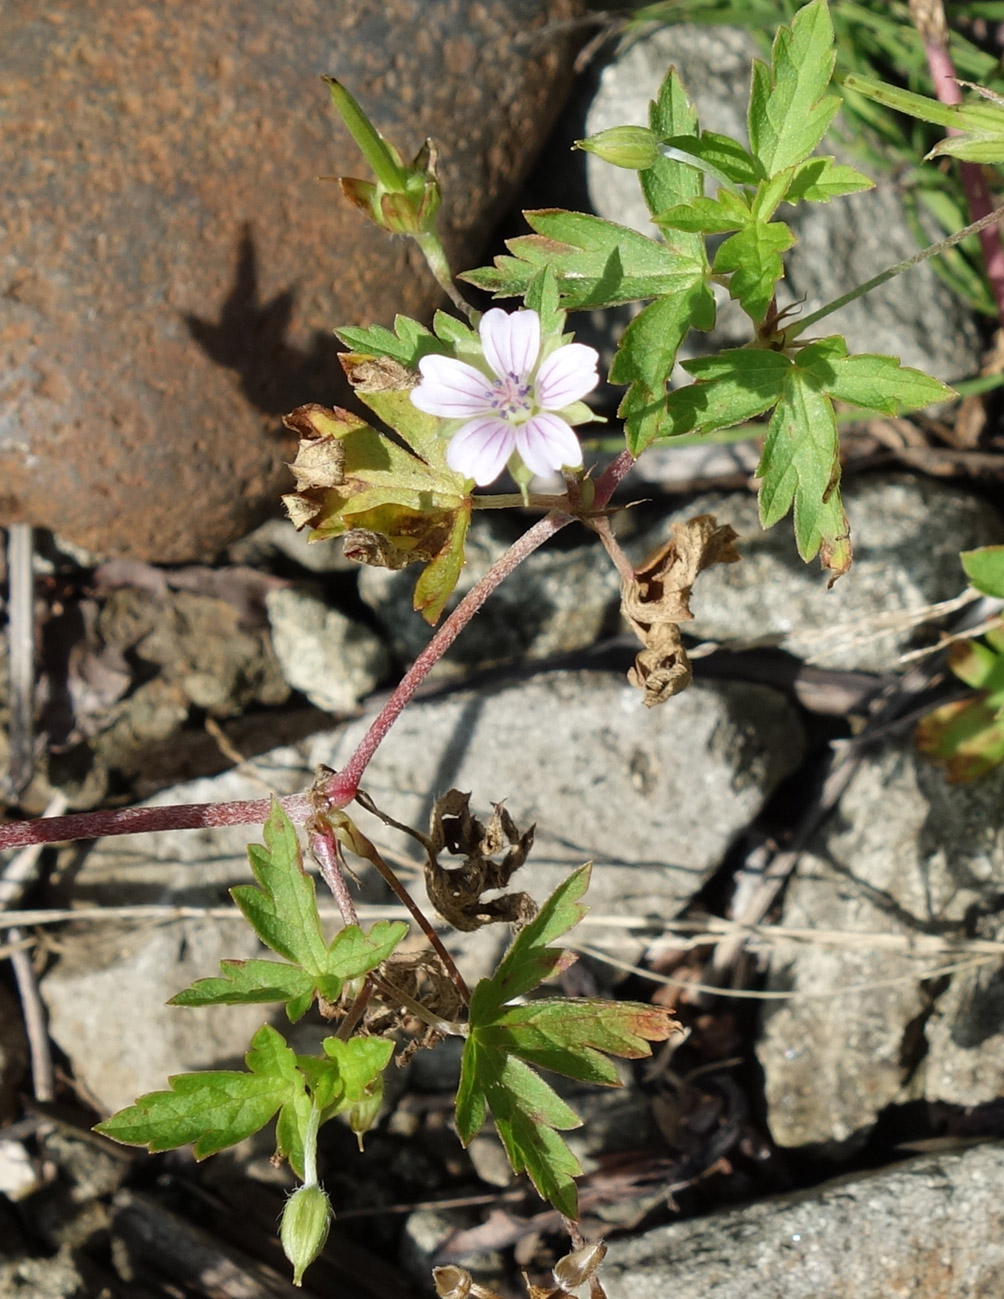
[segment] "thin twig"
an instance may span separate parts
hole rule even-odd
[[[10,928],[7,935],[9,942],[14,945],[10,958],[17,985],[30,1054],[34,1096],[38,1102],[51,1102],[55,1096],[55,1080],[44,1008],[41,999],[30,952],[18,946],[23,936],[19,928]]]
[[[18,523],[9,526],[7,557],[9,598],[8,607],[9,685],[10,705],[9,738],[9,763],[6,782],[9,797],[15,801],[31,781],[34,767],[34,685],[35,681],[34,630],[33,530],[28,524]]]

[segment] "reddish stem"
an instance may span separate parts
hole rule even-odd
[[[495,588],[532,552],[572,521],[574,516],[554,511],[531,527],[466,595],[403,678],[343,770],[332,777],[322,792],[333,806],[344,806],[353,799],[364,771],[383,738],[435,663],[439,660]],[[264,823],[269,814],[270,799],[262,799],[216,804],[191,804],[95,811],[0,825],[0,851],[36,844],[89,839],[117,835]],[[615,489],[634,464],[634,457],[625,450],[608,466],[595,485],[593,509],[606,507]],[[305,824],[316,810],[316,798],[310,793],[299,793],[278,800],[294,824]]]
[[[384,738],[431,669],[447,651],[458,635],[501,582],[529,555],[550,537],[573,521],[571,516],[554,511],[540,520],[518,539],[461,601],[406,673],[371,726],[344,768],[334,774],[323,788],[324,796],[336,807],[343,807],[354,799],[366,767]]]
[[[940,102],[953,106],[962,103],[962,94],[951,55],[947,45],[947,31],[942,14],[938,22],[919,23],[935,92]],[[997,308],[999,321],[1004,327],[1004,255],[999,226],[990,225],[978,232],[986,270]],[[983,168],[977,163],[960,161],[960,176],[973,222],[993,212],[994,205]],[[948,135],[963,134],[958,128],[948,128]]]
[[[269,814],[271,799],[212,804],[188,804],[95,811],[0,825],[0,850],[32,844],[89,839],[105,836],[184,829],[264,823]],[[295,823],[302,823],[313,813],[314,805],[309,794],[296,794],[280,799],[280,804]]]

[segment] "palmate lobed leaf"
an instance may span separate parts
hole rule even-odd
[[[220,962],[221,976],[198,980],[170,999],[168,1004],[187,1007],[200,1007],[217,1004],[251,1004],[285,1002],[288,1020],[295,1023],[305,1014],[317,997],[331,1003],[337,1001],[346,980],[361,977],[387,959],[407,932],[408,926],[403,922],[380,921],[374,924],[367,934],[357,925],[349,925],[340,930],[326,950],[318,969],[306,970],[299,966],[266,960],[224,960]]]
[[[295,1056],[278,1033],[266,1024],[255,1033],[246,1060],[250,1072],[216,1071],[179,1075],[169,1079],[170,1091],[149,1093],[97,1126],[95,1130],[124,1144],[146,1146],[151,1154],[193,1143],[195,1158],[202,1159],[242,1140],[261,1129],[284,1106],[303,1093],[305,1082],[296,1068]]]
[[[846,571],[851,561],[849,532],[839,493],[839,448],[833,399],[893,414],[953,397],[952,389],[920,372],[901,365],[897,358],[865,354],[848,357],[844,340],[834,335],[793,351],[791,356],[765,348],[734,349],[684,364],[697,381],[668,395],[663,433],[669,435],[710,432],[750,420],[774,407],[758,470],[761,479],[760,508],[762,525],[769,528],[794,508],[795,534],[800,553],[806,561],[821,552],[823,563],[835,577]]]
[[[678,292],[707,273],[703,249],[689,235],[660,244],[635,231],[591,215],[555,209],[524,212],[524,216],[535,233],[510,240],[507,245],[513,255],[496,257],[494,266],[471,271],[459,277],[499,297],[524,295],[538,272],[545,266],[553,267],[563,308],[571,310],[610,306]]]
[[[495,974],[479,983],[472,996],[456,1106],[457,1129],[465,1145],[479,1132],[489,1109],[515,1172],[526,1171],[540,1194],[568,1217],[577,1217],[576,1178],[582,1169],[558,1131],[580,1126],[580,1118],[530,1066],[535,1065],[573,1077],[605,1085],[620,1085],[617,1071],[601,1052],[635,1058],[650,1054],[649,1042],[664,1040],[679,1028],[670,1013],[648,1006],[597,1001],[545,1001],[513,1006],[505,1003],[525,994],[569,963],[569,954],[548,945],[578,922],[585,910],[579,901],[588,885],[589,867],[585,865],[564,881],[515,939]]]
[[[718,250],[714,265],[715,273],[730,273],[729,291],[755,323],[762,322],[774,296],[775,285],[783,277],[784,269],[780,254],[793,245],[796,237],[787,225],[777,222],[755,221],[724,241]]]
[[[768,178],[806,159],[820,142],[840,106],[839,96],[827,94],[835,62],[834,32],[825,0],[812,0],[795,15],[791,28],[780,27],[773,43],[771,69],[758,61],[754,63],[751,93],[747,120],[751,150]]]
[[[404,922],[377,921],[366,934],[357,924],[343,927],[329,943],[324,940],[317,911],[314,881],[304,870],[301,851],[295,829],[275,799],[264,831],[265,847],[250,845],[249,856],[258,885],[237,885],[230,892],[263,941],[290,963],[259,959],[221,961],[219,977],[200,979],[172,998],[170,1004],[191,1007],[226,1004],[286,1003],[286,1014],[292,1023],[300,1019],[317,997],[336,1002],[346,980],[360,977],[388,958],[409,929]]]

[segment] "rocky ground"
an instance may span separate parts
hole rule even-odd
[[[852,425],[844,438],[846,498],[858,558],[834,589],[797,558],[787,522],[765,535],[756,524],[754,444],[654,451],[627,483],[615,528],[635,563],[667,539],[673,522],[708,512],[736,527],[743,561],[701,574],[687,631],[697,677],[691,689],[650,712],[624,678],[635,651],[619,620],[619,581],[593,537],[569,530],[519,568],[453,648],[374,758],[364,788],[396,820],[424,826],[437,793],[459,786],[482,813],[502,798],[518,823],[539,827],[521,886],[541,900],[574,865],[594,862],[590,917],[573,936],[582,959],[563,976],[567,993],[622,995],[675,1007],[690,1033],[682,1048],[624,1073],[620,1091],[563,1090],[587,1121],[570,1139],[583,1164],[583,1231],[611,1244],[603,1279],[611,1299],[655,1296],[997,1294],[1004,1280],[999,1209],[1004,1125],[1004,922],[1004,768],[969,786],[950,786],[912,743],[917,716],[958,689],[937,653],[910,659],[970,615],[958,551],[1004,541],[1004,439],[992,399],[977,418]],[[7,949],[20,971],[0,987],[0,1294],[58,1299],[292,1295],[273,1231],[289,1181],[264,1136],[197,1166],[186,1151],[153,1157],[96,1138],[90,1125],[181,1070],[234,1065],[262,1017],[259,1008],[170,1009],[167,997],[226,958],[258,951],[225,891],[247,877],[246,829],[131,836],[44,852],[20,885],[6,864]],[[348,566],[333,546],[306,547],[287,522],[272,519],[198,566],[109,558],[40,532],[35,559],[38,671],[36,764],[7,813],[39,815],[58,798],[71,808],[228,800],[304,789],[319,765],[343,765],[386,692],[430,634],[410,609],[410,573]],[[403,1299],[428,1295],[432,1265],[459,1262],[506,1299],[521,1294],[519,1266],[538,1276],[567,1245],[559,1220],[511,1172],[491,1131],[462,1150],[450,1118],[459,1060],[445,1045],[395,1073],[384,1113],[361,1156],[348,1129],[324,1129],[320,1169],[338,1219],[302,1294]],[[595,168],[558,176],[568,138],[642,115],[669,58],[676,62],[714,130],[730,130],[751,50],[740,33],[676,27],[588,75],[524,203],[569,202],[577,185],[597,212],[632,223],[630,174]],[[856,351],[893,352],[950,380],[980,371],[980,340],[969,314],[930,276],[882,304],[839,320]],[[829,204],[802,239],[791,291],[812,306],[903,256],[908,233],[888,185],[881,219]],[[483,514],[473,529],[461,595],[526,524]],[[510,937],[499,925],[451,944],[469,980],[488,970]],[[357,893],[364,918],[398,914],[381,882],[363,873]],[[29,1063],[29,1040],[47,1042],[55,1077],[50,1097]],[[411,885],[407,840],[365,823],[394,853]],[[617,324],[581,323],[608,353]]]

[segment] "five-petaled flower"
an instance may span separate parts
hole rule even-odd
[[[410,394],[416,408],[441,418],[465,420],[452,437],[447,450],[448,466],[482,486],[497,478],[515,452],[532,473],[545,476],[560,468],[581,466],[582,450],[569,422],[562,414],[596,386],[598,354],[593,348],[578,343],[562,344],[541,359],[541,323],[537,311],[523,309],[510,314],[496,307],[484,313],[479,326],[483,354],[489,374],[459,359],[432,354],[419,360],[421,382]]]

